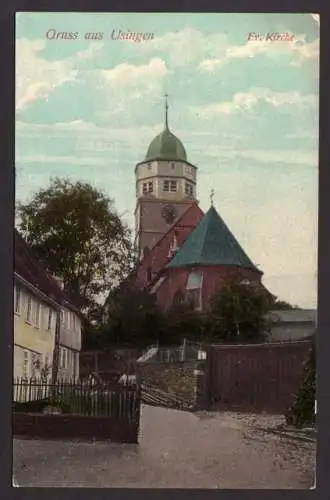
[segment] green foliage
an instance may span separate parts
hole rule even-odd
[[[298,309],[300,308],[296,305],[294,305],[294,306],[285,301],[281,300],[275,299],[272,305],[272,310],[293,310]]]
[[[286,415],[286,420],[289,425],[293,425],[299,428],[303,427],[305,425],[315,425],[315,409],[316,387],[316,364],[315,341],[314,341],[311,349],[309,358],[304,368],[303,381],[299,391],[295,397],[292,405],[289,409]]]
[[[108,319],[106,325],[102,328],[97,329],[93,334],[91,333],[86,341],[89,345],[94,342],[98,343],[99,347],[105,347],[112,344],[123,344],[146,345],[152,343],[157,342],[161,335],[163,328],[163,316],[156,304],[155,297],[143,290],[128,286],[123,286],[116,290],[108,297],[106,306]]]
[[[262,339],[266,334],[269,328],[265,315],[269,310],[270,306],[270,300],[268,296],[257,291],[253,288],[242,284],[234,280],[219,293],[214,296],[211,301],[210,310],[206,318],[205,325],[205,329],[208,338],[226,341],[250,341]]]
[[[172,344],[181,343],[185,338],[190,340],[199,339],[203,336],[204,326],[204,315],[191,307],[190,304],[179,303],[172,306],[172,308],[165,314],[163,319],[166,332],[164,334],[162,341],[166,344]]]
[[[77,306],[86,311],[95,309],[97,299],[101,294],[110,289],[127,275],[133,264],[133,254],[129,231],[116,212],[113,205],[113,201],[87,183],[78,182],[74,183],[68,180],[57,179],[52,180],[48,187],[37,192],[28,204],[19,204],[18,211],[20,218],[20,230],[30,246],[49,272],[62,279],[66,291]]]

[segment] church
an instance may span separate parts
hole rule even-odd
[[[135,170],[136,186],[135,230],[135,246],[137,250],[139,263],[134,274],[134,285],[141,289],[147,289],[151,294],[155,294],[157,303],[165,311],[177,302],[187,301],[192,302],[196,310],[207,310],[211,298],[232,280],[237,279],[244,285],[253,287],[261,292],[269,293],[261,282],[263,274],[246,254],[213,205],[213,192],[211,196],[211,206],[205,214],[199,206],[197,198],[197,167],[188,161],[187,153],[183,144],[170,130],[168,119],[168,105],[166,96],[164,130],[151,141],[143,161],[137,163]]]

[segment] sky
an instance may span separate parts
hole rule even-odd
[[[306,308],[315,308],[317,301],[318,139],[319,16],[310,14],[147,14],[19,13],[16,17],[16,199],[27,202],[37,190],[47,186],[51,178],[62,177],[89,182],[112,198],[118,211],[129,225],[134,229],[135,187],[134,170],[136,163],[143,160],[151,140],[164,129],[164,94],[169,93],[169,128],[184,144],[189,162],[198,167],[197,194],[201,208],[206,211],[210,205],[210,190],[215,188],[214,205],[251,259],[264,273],[263,283],[279,298]],[[120,32],[145,33],[145,41],[116,39]],[[274,33],[285,35],[282,40],[271,39]],[[97,39],[85,38],[85,33],[95,33]]]

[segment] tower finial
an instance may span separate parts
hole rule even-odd
[[[212,208],[214,204],[213,202],[214,194],[215,194],[215,190],[213,189],[211,189],[210,196],[210,200]]]
[[[170,128],[168,126],[168,95],[169,94],[165,93],[165,127],[166,129]]]

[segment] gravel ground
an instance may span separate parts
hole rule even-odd
[[[140,445],[122,445],[108,442],[104,443],[24,440],[14,439],[14,475],[20,486],[59,487],[197,488],[234,488],[301,489],[310,488],[313,483],[315,464],[315,438],[305,433],[289,432],[283,428],[283,420],[280,416],[201,412],[195,414],[145,406],[142,410]]]

